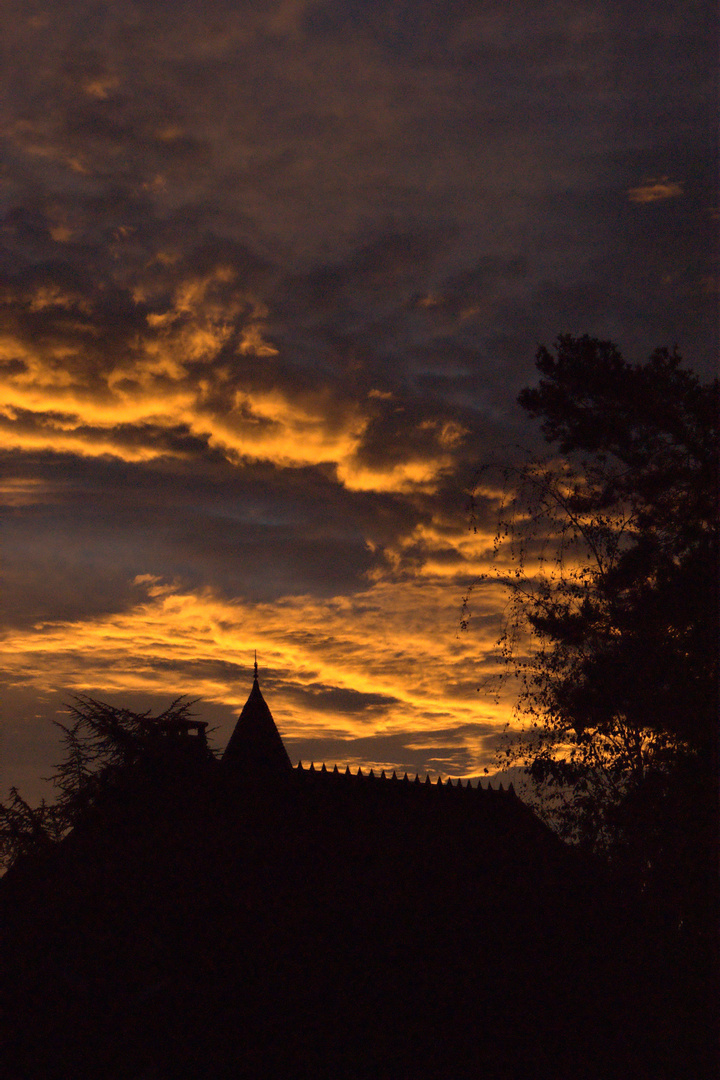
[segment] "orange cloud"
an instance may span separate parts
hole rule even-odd
[[[28,506],[51,501],[52,497],[52,487],[43,480],[27,477],[29,478],[6,478],[0,481],[0,506],[18,507],[23,506]]]
[[[241,674],[236,681],[227,673],[236,665],[249,668],[255,648],[263,670],[276,685],[268,697],[284,736],[347,739],[411,731],[417,733],[459,729],[479,771],[483,757],[480,734],[473,735],[473,724],[500,730],[508,718],[509,702],[487,702],[474,690],[482,674],[498,667],[494,654],[495,628],[484,628],[482,637],[458,636],[458,597],[441,582],[376,583],[356,597],[340,596],[324,601],[309,597],[288,597],[271,605],[223,600],[208,592],[181,592],[151,575],[141,575],[134,581],[143,594],[131,611],[72,622],[42,623],[29,630],[5,632],[0,638],[0,665],[6,685],[100,694],[143,693],[173,697],[182,694],[239,709],[247,693],[249,676]],[[319,686],[387,698],[387,703],[366,713],[344,715],[339,709],[313,709],[313,697]]]
[[[647,203],[660,201],[676,197],[682,196],[683,192],[682,184],[671,180],[665,176],[660,178],[647,180],[637,187],[629,189],[628,194],[631,201],[638,203]]]
[[[96,100],[106,100],[112,91],[117,89],[119,85],[119,79],[113,75],[102,75],[86,79],[83,84],[83,91],[85,95]]]
[[[267,367],[280,353],[267,334],[268,307],[238,286],[235,269],[219,263],[211,272],[184,278],[176,287],[171,303],[160,304],[152,286],[137,284],[132,293],[133,303],[149,308],[143,317],[146,329],[108,348],[92,296],[81,296],[55,282],[38,285],[27,295],[6,298],[6,311],[23,306],[39,320],[37,333],[21,333],[11,320],[0,342],[0,360],[6,363],[0,386],[0,446],[28,450],[53,450],[91,457],[110,455],[129,461],[146,461],[165,455],[181,456],[189,452],[170,436],[181,431],[222,452],[231,461],[268,461],[280,467],[335,466],[337,480],[351,491],[434,492],[440,479],[455,468],[455,454],[467,432],[455,422],[430,419],[418,424],[419,447],[405,446],[399,459],[367,463],[360,450],[373,413],[388,396],[379,390],[356,402],[329,386],[295,386],[285,370],[275,381]],[[251,357],[261,364],[254,372],[245,361]]]

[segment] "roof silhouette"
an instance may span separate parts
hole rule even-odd
[[[224,764],[247,771],[258,773],[285,771],[292,768],[290,760],[270,710],[264,699],[260,689],[256,662],[252,689],[240,715],[222,758]]]
[[[221,763],[206,749],[203,723],[169,725],[145,757],[123,772],[108,772],[105,792],[62,840],[15,864],[1,880],[0,1035],[8,1080],[119,1080],[144,1076],[159,1080],[303,1080],[336,1076],[348,1080],[433,1080],[447,1076],[545,1080],[576,1076],[588,1080],[714,1076],[703,1060],[714,1024],[695,1024],[697,1042],[678,1040],[668,1060],[665,1034],[686,1009],[689,984],[659,928],[612,880],[564,845],[511,790],[314,764],[292,767],[255,672],[253,684]],[[693,1002],[693,1017],[708,998],[706,978]],[[631,1014],[636,1032],[650,1025],[643,1038],[633,1038],[626,1018]]]
[[[502,784],[484,787],[479,783],[426,778],[379,774],[372,771],[351,773],[349,766],[341,772],[337,766],[292,764],[270,710],[260,690],[256,660],[252,688],[220,762],[227,777],[241,776],[244,785],[265,792],[264,798],[279,807],[290,792],[295,814],[319,812],[345,824],[350,833],[376,838],[381,831],[386,837],[399,822],[411,820],[419,831],[416,841],[429,849],[435,844],[446,845],[448,834],[463,836],[469,845],[493,850],[493,857],[503,863],[558,856],[563,845],[545,824],[517,797],[512,784],[504,791]],[[510,849],[506,848],[509,836],[513,838]],[[317,823],[310,830],[316,833]]]

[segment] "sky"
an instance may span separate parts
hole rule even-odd
[[[539,437],[515,402],[520,389],[535,382],[534,352],[564,332],[610,338],[634,361],[673,344],[704,379],[713,374],[717,347],[715,5],[704,0],[670,1],[482,0],[300,0],[56,1],[2,0],[0,139],[0,679],[2,686],[0,785],[38,798],[60,755],[56,721],[78,692],[135,709],[160,710],[186,694],[222,749],[251,686],[255,649],[263,690],[292,758],[465,778],[489,771],[514,705],[510,693],[492,694],[505,597],[494,583],[475,591],[468,633],[459,630],[462,596],[491,563],[497,497],[486,491],[476,534],[468,529],[467,494],[479,463],[507,463]]]

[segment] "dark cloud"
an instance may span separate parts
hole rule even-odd
[[[398,699],[390,695],[357,691],[352,689],[333,687],[315,683],[304,686],[294,694],[300,706],[310,707],[315,711],[326,711],[370,718],[374,715],[387,712],[390,707],[398,704]]]
[[[717,339],[714,225],[716,154],[714,4],[691,0],[678,19],[676,5],[524,0],[518,4],[286,0],[266,4],[142,2],[29,4],[12,1],[1,41],[5,110],[0,228],[0,506],[6,627],[125,616],[139,604],[135,577],[250,605],[336,601],[352,607],[364,588],[417,585],[418,623],[433,624],[435,598],[477,572],[466,541],[465,500],[478,461],[503,460],[539,439],[514,404],[519,390],[534,380],[534,350],[565,332],[611,337],[635,360],[674,342],[704,377],[714,373]],[[435,728],[431,749],[411,752],[401,736],[302,745],[304,758],[344,754],[462,772],[491,747],[490,732],[437,729],[439,705],[417,701],[414,716]],[[302,685],[278,658],[277,686],[298,711],[395,723],[399,690],[305,674]],[[193,674],[176,651],[169,661],[158,646],[154,671],[230,685],[236,673],[205,658]],[[444,673],[449,717],[473,695],[469,666]],[[319,627],[303,628],[300,610],[288,606],[285,643],[320,642]],[[417,639],[392,661],[410,671]],[[494,503],[480,504],[480,524],[491,531]],[[476,621],[489,636],[494,611]],[[336,644],[328,630],[321,649],[329,656]]]
[[[140,573],[176,581],[180,587],[201,589],[210,583],[225,596],[241,595],[258,602],[293,594],[331,595],[360,587],[373,561],[367,546],[367,536],[389,541],[406,520],[400,509],[378,507],[367,495],[351,500],[326,479],[282,473],[269,478],[260,469],[254,477],[212,476],[188,477],[187,472],[115,465],[101,461],[76,465],[69,460],[40,467],[25,462],[21,468],[51,484],[49,495],[37,494],[40,504],[2,510],[5,622],[26,624],[48,619],[67,619],[124,609],[139,599],[131,581]]]
[[[285,738],[292,761],[303,761],[307,766],[311,761],[343,764],[344,763],[371,762],[387,767],[387,763],[395,763],[393,767],[401,774],[407,771],[411,775],[430,772],[453,776],[466,775],[477,759],[466,745],[466,740],[484,739],[493,728],[480,724],[468,729],[463,727],[423,731],[422,738],[410,731],[348,739],[317,738],[311,741],[291,736]]]

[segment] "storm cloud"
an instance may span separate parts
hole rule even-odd
[[[489,590],[470,636],[457,637],[462,592],[491,555],[494,502],[488,498],[479,535],[467,533],[465,494],[479,461],[508,458],[537,439],[514,404],[519,390],[532,381],[535,347],[566,332],[614,338],[631,360],[676,341],[689,364],[707,377],[716,357],[714,41],[715,10],[703,0],[684,5],[682,19],[673,5],[522,0],[518,5],[287,1],[265,3],[62,2],[5,4],[1,39],[4,101],[0,203],[0,508],[2,524],[3,674],[7,718],[3,784],[48,771],[41,730],[72,691],[153,703],[184,692],[200,698],[224,739],[246,691],[253,649],[260,649],[267,694],[289,744],[301,754],[474,776],[492,756],[493,736],[511,716],[511,702],[486,702],[475,688],[495,669],[502,596]]]

